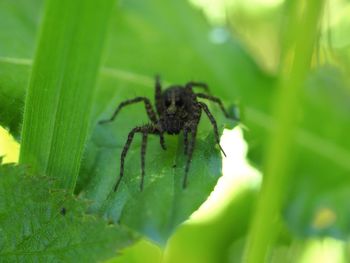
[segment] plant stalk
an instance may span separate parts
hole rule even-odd
[[[290,161],[293,157],[293,145],[297,124],[297,114],[300,110],[300,99],[302,95],[302,88],[310,67],[310,63],[324,1],[322,0],[298,0],[293,7],[297,7],[292,13],[291,19],[284,30],[293,34],[287,38],[290,43],[285,43],[284,58],[282,62],[279,78],[278,96],[276,97],[275,116],[277,126],[271,137],[266,153],[266,158],[264,164],[264,178],[257,204],[246,246],[243,262],[252,263],[266,262],[271,247],[278,232],[279,219],[288,184],[291,174],[289,173]]]

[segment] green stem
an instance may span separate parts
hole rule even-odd
[[[292,28],[284,28],[288,32],[292,32],[294,38],[287,38],[292,42],[285,45],[284,60],[282,64],[279,85],[279,93],[276,98],[275,117],[277,125],[276,129],[272,134],[270,143],[267,149],[264,170],[264,179],[258,200],[256,209],[246,247],[244,262],[251,263],[265,262],[271,245],[278,232],[278,221],[285,194],[290,175],[288,171],[292,154],[294,137],[297,126],[297,114],[300,108],[300,98],[302,94],[302,87],[308,72],[311,58],[318,28],[318,23],[322,10],[324,0],[297,0],[298,4],[293,7],[298,7],[297,12],[293,12],[292,22],[287,24]]]
[[[110,17],[113,9],[114,0],[47,0],[44,17],[26,99],[21,145],[20,163],[25,164],[32,168],[34,172],[45,174],[56,178],[59,186],[73,191],[77,177],[83,150],[89,126],[90,114],[97,76],[100,67],[102,51]]]

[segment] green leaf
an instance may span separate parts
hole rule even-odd
[[[113,257],[117,251],[130,244],[136,238],[132,233],[120,227],[109,225],[102,219],[85,213],[88,203],[78,199],[62,190],[53,189],[53,180],[47,177],[29,176],[23,167],[4,165],[0,167],[0,258],[6,262],[20,261],[31,262],[37,261],[42,262],[54,261],[67,262],[95,262]]]
[[[146,158],[146,173],[144,191],[140,192],[140,138],[137,134],[126,158],[124,179],[115,194],[113,189],[119,174],[120,155],[129,131],[136,125],[148,122],[143,105],[134,105],[121,111],[119,115],[113,123],[101,125],[97,124],[87,149],[77,187],[78,192],[83,192],[86,198],[95,200],[91,207],[91,211],[101,214],[110,219],[133,228],[159,243],[164,244],[177,226],[189,217],[207,197],[214,187],[221,173],[221,161],[219,149],[215,144],[212,127],[204,113],[199,127],[194,157],[190,168],[188,188],[183,189],[182,184],[186,159],[183,153],[183,136],[165,136],[167,151],[162,150],[159,144],[159,137],[149,136]],[[138,86],[126,88],[123,87],[130,84],[110,79],[107,83],[115,82],[113,90],[100,88],[98,100],[116,97],[111,91],[118,95],[118,99],[108,104],[108,109],[101,115],[100,119],[106,119],[112,114],[117,104],[123,100],[140,91],[141,78]],[[225,124],[230,123],[213,104],[212,111],[217,119],[221,132]],[[153,89],[143,88],[146,94]],[[148,84],[152,79],[142,85]]]
[[[113,192],[113,188],[119,175],[119,169],[120,155],[129,130],[135,125],[130,120],[137,120],[140,113],[127,111],[122,114],[113,124],[97,127],[92,137],[92,142],[87,146],[88,154],[83,164],[82,173],[90,174],[91,178],[84,190],[86,198],[95,200],[91,207],[91,211],[103,214],[115,222],[119,222],[135,229],[160,243],[164,243],[174,230],[176,226],[188,218],[190,214],[198,208],[205,200],[214,187],[217,180],[221,174],[221,163],[220,152],[215,146],[215,142],[209,124],[204,121],[199,128],[194,155],[190,169],[187,188],[183,190],[182,186],[186,157],[183,153],[183,137],[166,136],[167,151],[162,150],[159,144],[159,138],[150,137],[146,157],[146,173],[144,191],[140,192],[140,138],[135,137],[134,142],[127,156],[125,166],[125,175],[116,193]],[[221,118],[221,128],[223,122]]]

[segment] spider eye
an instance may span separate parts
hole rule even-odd
[[[175,103],[177,107],[181,107],[183,105],[183,101],[181,100],[177,100]]]

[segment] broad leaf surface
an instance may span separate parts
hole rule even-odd
[[[88,202],[77,199],[61,190],[52,190],[53,182],[47,177],[29,176],[23,168],[10,165],[0,166],[0,257],[2,262],[12,262],[16,261],[27,262],[97,262],[114,256],[117,251],[130,244],[135,238],[130,232],[122,228],[107,224],[104,219],[85,214]]]
[[[92,211],[98,211],[105,214],[116,222],[118,221],[140,231],[158,242],[164,242],[178,224],[185,220],[206,198],[213,188],[221,172],[221,159],[219,151],[215,144],[212,128],[207,118],[203,112],[198,132],[195,151],[189,174],[189,184],[187,189],[182,189],[182,184],[186,159],[184,153],[182,136],[166,136],[167,151],[162,150],[159,144],[159,138],[150,135],[146,155],[146,178],[144,191],[140,193],[140,136],[136,135],[126,159],[125,170],[125,176],[120,187],[116,193],[111,192],[119,175],[120,155],[129,131],[134,127],[148,122],[143,105],[135,105],[123,110],[113,123],[96,126],[83,164],[81,180],[87,175],[95,175],[88,180],[84,179],[79,188],[86,192],[87,197],[97,201],[92,207]],[[221,112],[215,111],[221,131],[226,120],[221,116]],[[112,103],[106,113],[100,118],[107,118],[114,111],[115,103]],[[121,91],[116,103],[123,99]],[[127,91],[132,94],[132,88]]]

